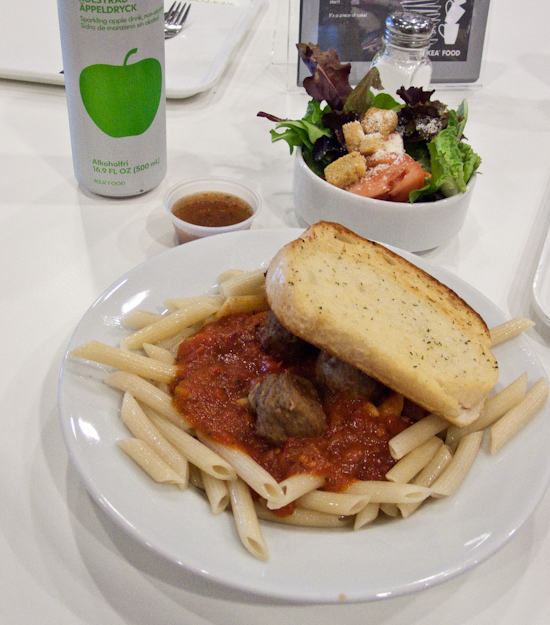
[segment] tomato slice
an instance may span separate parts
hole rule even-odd
[[[406,154],[399,154],[388,152],[381,152],[365,158],[367,166],[367,172],[360,180],[349,186],[346,190],[356,194],[372,198],[400,202],[408,202],[409,194],[413,190],[422,188],[425,183],[425,178],[430,176],[415,160]]]

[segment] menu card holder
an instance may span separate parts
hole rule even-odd
[[[302,92],[303,77],[298,80],[299,64],[302,64],[297,51],[297,45],[300,41],[300,24],[301,0],[278,0],[278,5],[271,57],[271,64],[277,80],[283,82],[285,89],[289,92]],[[310,75],[308,71],[303,75]]]
[[[490,0],[296,0],[300,5],[298,40],[294,42],[317,43],[324,51],[330,47],[336,50],[342,63],[351,63],[350,81],[353,86],[369,71],[373,57],[382,45],[386,17],[393,11],[401,8],[421,13],[430,17],[434,22],[435,28],[429,53],[433,64],[432,83],[436,87],[453,86],[471,86],[481,84],[484,46]],[[299,61],[297,76],[298,86],[310,73],[306,66]],[[289,34],[295,16],[289,10]]]

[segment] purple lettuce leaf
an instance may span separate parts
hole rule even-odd
[[[351,63],[344,64],[340,63],[337,53],[331,48],[327,51],[322,51],[317,44],[311,44],[298,43],[297,47],[301,58],[313,75],[304,79],[303,85],[307,93],[318,102],[326,101],[333,111],[342,111],[352,90],[349,80],[349,75],[351,68]]]

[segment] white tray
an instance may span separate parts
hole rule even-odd
[[[263,0],[191,0],[192,7],[182,34],[166,42],[166,92],[168,98],[185,98],[209,89],[221,75],[237,45],[244,35]],[[0,77],[33,82],[64,85],[64,80],[56,0],[28,0],[23,5],[15,2],[5,3],[0,22]],[[166,8],[171,4],[171,0],[165,0]]]

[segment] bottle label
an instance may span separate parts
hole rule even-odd
[[[90,191],[104,195],[118,196],[138,194],[155,187],[166,173],[166,129],[165,106],[163,4],[156,0],[58,0],[58,5],[67,99],[75,175],[79,183]]]
[[[156,58],[146,58],[131,64],[128,63],[129,57],[139,51],[135,47],[126,54],[122,65],[96,64],[85,67],[80,74],[79,83],[81,97],[86,110],[97,127],[111,137],[124,137],[143,134],[151,125],[157,113],[162,91],[162,66]]]

